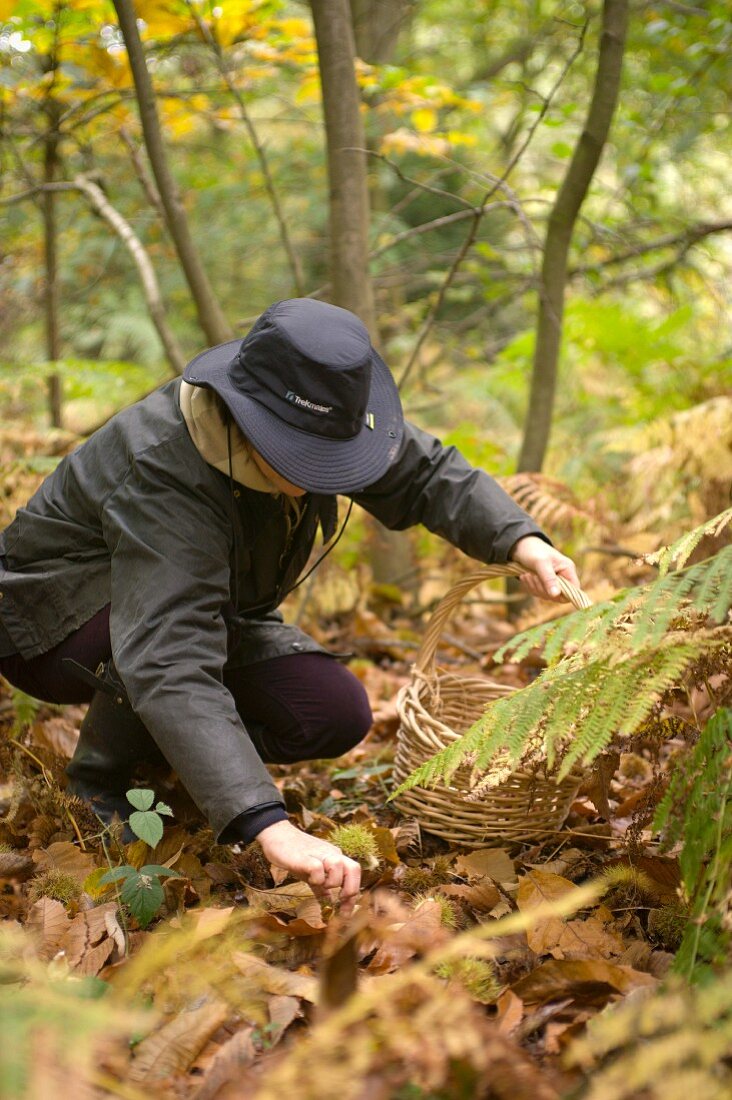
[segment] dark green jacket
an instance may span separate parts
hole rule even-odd
[[[305,514],[288,546],[286,514],[279,499],[235,484],[204,461],[192,442],[178,406],[178,379],[116,416],[60,464],[0,537],[0,554],[8,565],[0,570],[0,655],[18,651],[27,658],[49,650],[111,601],[110,628],[114,660],[133,705],[182,782],[218,834],[238,815],[258,805],[282,800],[246,732],[222,677],[223,666],[248,664],[295,650],[318,650],[316,643],[298,630],[266,615],[277,607],[305,565],[320,526],[326,539],[335,531],[336,499],[311,494],[304,498]],[[400,529],[421,523],[482,562],[503,562],[519,537],[542,532],[491,478],[468,465],[458,452],[408,424],[398,458],[384,477],[354,499],[389,528]]]

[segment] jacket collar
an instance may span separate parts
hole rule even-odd
[[[221,401],[214,392],[206,388],[191,385],[182,379],[179,396],[180,408],[192,441],[203,458],[207,463],[228,476],[229,472],[229,459],[227,441],[227,428]],[[235,424],[230,424],[232,469],[234,480],[249,489],[274,495],[280,491],[268,480],[253,461],[249,453],[244,435]],[[335,496],[310,494],[322,530],[323,542],[327,543],[335,533],[337,525],[337,501]]]

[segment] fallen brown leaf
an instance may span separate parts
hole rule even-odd
[[[659,983],[650,975],[626,967],[600,960],[551,960],[542,964],[530,973],[513,984],[510,989],[528,1003],[541,1004],[566,997],[572,997],[584,1004],[603,1004],[614,994],[625,994],[636,988],[654,987]]]
[[[380,935],[381,943],[368,966],[369,972],[377,974],[387,973],[395,970],[419,953],[423,953],[445,941],[448,934],[441,922],[442,909],[437,901],[426,900],[402,923],[382,930]]]
[[[191,1100],[214,1100],[227,1083],[239,1078],[242,1070],[253,1063],[257,1052],[252,1040],[253,1028],[249,1027],[236,1033],[218,1049],[208,1063],[200,1083],[191,1096]]]
[[[70,875],[82,885],[87,877],[96,867],[98,862],[96,857],[89,853],[83,852],[73,843],[69,841],[59,841],[51,844],[45,849],[37,849],[33,851],[32,856],[40,871],[55,869],[61,870]]]
[[[70,923],[57,949],[63,952],[71,969],[80,967],[87,954],[108,936],[107,918],[116,912],[116,902],[111,902],[77,914]],[[102,951],[97,951],[92,959],[84,969],[84,973],[98,973],[111,954],[115,943],[109,939],[106,948],[106,954]],[[89,969],[96,964],[99,959],[96,970]]]
[[[320,918],[320,924],[314,925],[304,918],[296,917],[291,920],[285,920],[273,913],[267,912],[261,914],[256,920],[256,928],[278,932],[282,932],[290,936],[295,937],[322,936],[327,926]]]
[[[39,945],[38,954],[43,959],[51,959],[57,952],[70,924],[70,920],[64,907],[58,900],[42,897],[30,907],[25,926],[37,937]]]
[[[209,1039],[228,1017],[231,1010],[222,1002],[213,1002],[192,1010],[178,1013],[140,1042],[136,1047],[128,1078],[132,1082],[138,1084],[150,1084],[187,1069]]]
[[[242,975],[251,982],[253,992],[298,997],[313,1003],[317,1000],[318,981],[314,976],[295,973],[273,966],[255,956],[236,951],[233,956],[232,961]]]
[[[552,954],[556,959],[608,958],[622,954],[625,946],[622,940],[605,927],[611,914],[602,906],[598,913],[585,919],[566,920],[555,916],[538,920],[527,929],[527,941],[531,949],[538,955]],[[517,896],[518,908],[526,914],[548,902],[557,900],[578,889],[574,884],[560,876],[539,870],[533,870],[521,878]]]
[[[376,843],[379,854],[384,861],[394,866],[400,864],[400,858],[397,851],[395,840],[392,830],[387,828],[375,825],[370,822],[362,822],[363,826],[372,834]]]
[[[102,969],[114,951],[115,945],[114,940],[108,937],[94,947],[87,949],[73,970],[74,976],[79,977],[96,977]]]
[[[471,907],[476,912],[489,912],[501,901],[501,895],[498,889],[491,880],[486,879],[473,885],[454,884],[438,886],[439,892],[451,898],[455,898]]]
[[[67,759],[71,758],[77,745],[79,734],[78,726],[65,714],[51,716],[40,721],[34,722],[31,727],[31,741],[34,746],[49,749],[58,756]]]
[[[506,989],[499,997],[496,1003],[498,1011],[496,1020],[500,1033],[508,1036],[513,1033],[522,1021],[524,1013],[524,1003],[511,989]]]
[[[487,876],[499,883],[516,881],[516,873],[514,861],[510,857],[507,850],[499,848],[485,848],[476,850],[466,855],[459,855],[455,862],[455,871],[468,879]]]
[[[275,1025],[277,1029],[273,1036],[272,1042],[278,1042],[285,1031],[296,1018],[302,1015],[301,1005],[299,997],[284,995],[272,995],[269,1000],[267,1006],[271,1025]]]
[[[300,908],[305,901],[314,901],[320,913],[320,907],[309,885],[303,882],[296,882],[268,889],[263,889],[247,886],[245,892],[249,905],[255,908],[278,913],[290,913],[301,915]]]

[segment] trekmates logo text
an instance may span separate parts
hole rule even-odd
[[[316,403],[304,398],[289,389],[285,396],[288,401],[304,409],[319,413],[328,413],[332,411],[333,406],[328,406]]]

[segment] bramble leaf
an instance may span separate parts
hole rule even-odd
[[[114,882],[127,877],[131,874],[136,874],[135,868],[130,865],[124,865],[112,869],[108,871],[99,878],[98,883],[101,885]]]
[[[134,871],[125,879],[120,894],[121,901],[127,906],[142,928],[147,926],[159,910],[164,900],[164,890],[157,876]]]
[[[161,865],[145,865],[140,870],[141,874],[157,876],[158,877],[183,877],[180,872],[171,869]]]
[[[126,795],[127,799],[138,811],[149,811],[153,805],[154,797],[154,791],[142,788],[127,790]]]
[[[131,814],[129,820],[129,825],[134,834],[154,848],[159,843],[163,835],[163,824],[159,815],[153,811],[148,810],[143,812],[137,811]]]

